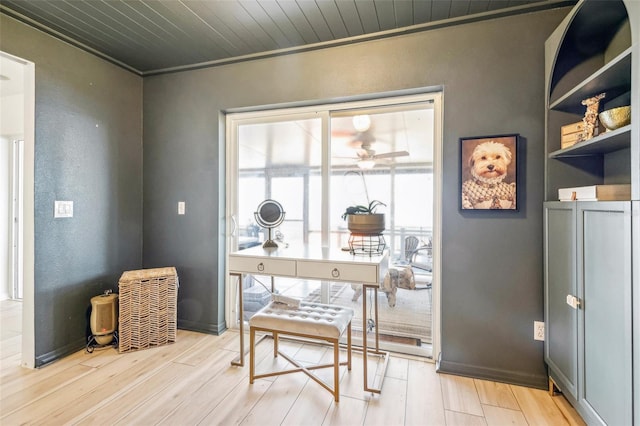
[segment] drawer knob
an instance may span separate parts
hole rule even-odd
[[[332,277],[337,278],[340,276],[340,271],[336,268],[334,268],[331,272]]]
[[[261,272],[264,271],[264,262],[263,264],[262,262],[257,265],[257,270]]]

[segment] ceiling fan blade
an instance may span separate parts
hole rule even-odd
[[[373,156],[374,159],[391,158],[398,157],[407,156],[411,155],[406,151],[394,151],[396,152],[391,152],[379,154]]]
[[[331,132],[331,136],[334,137],[353,137],[358,133],[353,131],[347,130],[332,130]]]
[[[360,157],[346,156],[332,156],[333,159],[337,159],[348,160],[356,161],[361,159]]]

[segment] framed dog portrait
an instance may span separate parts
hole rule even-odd
[[[518,134],[493,136],[460,138],[460,210],[501,210],[518,211],[517,171]]]

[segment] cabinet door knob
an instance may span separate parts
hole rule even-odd
[[[566,303],[574,309],[578,309],[579,308],[581,304],[580,299],[572,295],[567,295],[566,299]]]
[[[264,262],[263,264],[262,262],[257,265],[257,270],[261,272],[264,271]]]
[[[336,268],[334,268],[331,272],[332,277],[334,278],[338,278],[340,275],[340,271]]]

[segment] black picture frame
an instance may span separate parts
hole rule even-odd
[[[518,195],[518,176],[519,134],[507,134],[503,135],[467,137],[460,138],[460,184],[459,202],[460,210],[467,211],[508,211],[513,212],[519,210]]]

